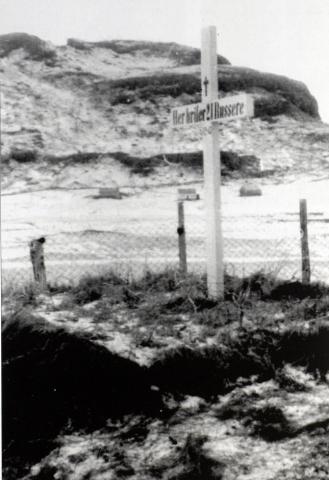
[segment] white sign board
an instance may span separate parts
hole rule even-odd
[[[171,123],[173,127],[182,127],[213,122],[227,121],[227,120],[254,116],[254,105],[252,97],[244,93],[242,93],[237,95],[213,100],[205,103],[204,102],[190,105],[186,105],[172,109],[171,114]]]

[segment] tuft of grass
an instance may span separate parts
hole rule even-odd
[[[34,307],[36,304],[37,296],[39,292],[34,283],[30,282],[25,284],[14,285],[10,284],[6,286],[2,286],[1,294],[4,305],[9,304],[13,307],[13,310],[18,310],[29,305]]]
[[[300,381],[285,371],[285,369],[278,369],[275,374],[275,379],[280,389],[284,390],[288,392],[303,392],[308,390],[308,388],[306,384],[301,381]]]
[[[211,480],[220,480],[223,478],[225,467],[225,463],[214,460],[207,455],[206,454],[203,447],[208,439],[208,437],[204,435],[188,434],[185,441],[178,459],[175,462],[177,466],[169,474],[168,480],[200,480],[204,479]]]
[[[323,317],[329,314],[329,296],[323,296],[325,297],[313,299],[308,297],[304,299],[297,301],[293,299],[280,302],[286,310],[285,317],[287,321],[298,321],[302,322],[306,320],[310,322],[318,317]]]
[[[231,398],[227,401],[216,408],[216,418],[221,419],[219,420],[236,419],[241,420],[244,416],[249,407],[260,399],[260,394],[253,392],[248,394],[242,391],[238,390],[237,392],[233,392]]]
[[[259,436],[267,441],[276,441],[284,438],[289,437],[293,434],[294,429],[280,408],[268,402],[260,405],[257,404],[261,399],[260,395],[254,392],[247,394],[240,390],[233,393],[233,396],[216,410],[216,417],[221,420],[234,419],[241,421],[242,425],[246,427],[251,435]]]
[[[251,424],[251,430],[254,435],[257,435],[267,441],[277,441],[289,437],[294,433],[294,429],[284,414],[281,408],[268,404],[261,407],[256,407],[250,408],[244,420],[245,425]]]
[[[202,310],[197,311],[193,321],[199,325],[203,325],[210,332],[214,335],[218,333],[218,329],[226,325],[231,324],[235,322],[241,322],[241,316],[242,310],[240,306],[230,301],[225,300],[216,304],[213,308]]]
[[[183,285],[194,284],[198,289],[198,285],[203,282],[200,278],[191,274],[185,276],[175,269],[167,269],[162,272],[157,273],[157,272],[146,271],[142,277],[131,281],[130,286],[134,291],[153,293],[170,293],[178,291]]]
[[[226,275],[224,279],[225,283],[225,295],[227,299],[233,299],[242,294],[250,295],[256,298],[263,299],[268,299],[272,292],[274,290],[283,283],[283,282],[274,275],[270,273],[266,273],[262,270],[260,270],[248,276],[240,278],[234,276]]]
[[[115,297],[114,303],[119,303],[121,299],[118,295],[120,291],[123,299],[123,286],[127,284],[127,280],[113,272],[109,272],[108,274],[100,276],[87,276],[82,278],[77,285],[70,287],[65,287],[57,286],[53,288],[53,292],[62,292],[63,288],[70,293],[77,304],[82,305],[102,299],[104,297]]]

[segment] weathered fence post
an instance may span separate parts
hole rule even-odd
[[[185,227],[184,218],[184,202],[178,201],[178,227],[177,229],[178,239],[179,259],[180,269],[183,274],[187,274],[187,267],[186,244]]]
[[[300,224],[301,244],[302,266],[302,284],[309,284],[311,276],[310,261],[309,249],[308,240],[307,215],[307,203],[305,199],[300,199]]]
[[[46,291],[47,289],[46,273],[44,261],[44,256],[43,245],[45,242],[45,238],[41,236],[41,238],[33,240],[29,243],[30,249],[30,256],[32,264],[33,270],[34,280],[37,285],[41,291]]]

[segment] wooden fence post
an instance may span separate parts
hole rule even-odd
[[[45,242],[45,238],[41,236],[41,238],[33,240],[29,243],[30,249],[30,256],[32,264],[33,270],[34,280],[37,285],[41,291],[47,291],[46,270],[45,271],[44,256],[43,245]]]
[[[308,240],[307,215],[307,203],[305,199],[300,199],[300,224],[301,244],[302,266],[302,284],[309,284],[311,276],[310,261],[309,249]]]
[[[178,238],[179,259],[180,269],[184,276],[187,272],[187,267],[186,244],[185,227],[184,218],[184,202],[178,201],[178,226],[177,230]]]

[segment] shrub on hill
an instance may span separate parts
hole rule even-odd
[[[256,117],[271,116],[282,114],[295,115],[298,110],[315,118],[319,118],[317,102],[304,84],[278,75],[259,72],[255,70],[237,67],[225,66],[220,66],[218,75],[219,91],[226,93],[243,91],[252,94],[257,93],[255,111]],[[126,78],[105,83],[112,89],[112,105],[123,103],[131,103],[139,99],[155,100],[157,96],[170,96],[176,98],[184,94],[195,96],[193,101],[200,102],[200,78],[194,74],[166,74],[161,74]],[[97,88],[101,86],[101,81]]]
[[[109,84],[115,93],[111,103],[115,105],[119,103],[120,96],[122,93],[135,92],[135,99],[151,99],[159,95],[166,96],[178,97],[184,93],[187,94],[194,94],[200,92],[200,80],[195,76],[187,74],[165,74],[161,75],[155,75],[136,77],[129,77],[124,79],[114,80]]]
[[[136,157],[132,155],[127,154],[123,152],[115,152],[110,154],[116,160],[126,167],[130,169],[131,173],[144,176],[147,176],[154,172],[156,167],[160,165],[161,161],[156,157]]]
[[[0,58],[8,56],[12,51],[22,48],[27,52],[31,60],[42,61],[50,61],[55,60],[57,55],[55,49],[50,48],[48,44],[36,36],[23,33],[11,33],[9,34],[0,35]]]
[[[93,48],[102,48],[109,49],[116,53],[121,55],[126,54],[134,55],[135,53],[140,52],[147,56],[155,56],[173,59],[176,60],[178,65],[191,65],[200,64],[201,53],[199,49],[178,44],[174,42],[167,43],[163,42],[138,41],[130,40],[116,40],[92,42],[88,42],[81,40],[70,38],[67,42],[68,45],[74,48],[82,50],[90,50]],[[218,55],[218,64],[227,64],[231,63],[227,59],[220,55]]]
[[[62,156],[48,155],[45,158],[46,161],[53,162],[73,163],[82,164],[92,162],[100,157],[100,154],[96,152],[79,152],[71,154]]]
[[[122,152],[114,152],[109,154],[123,165],[130,169],[132,173],[146,176],[154,173],[156,168],[164,165],[164,157],[169,163],[196,170],[203,170],[203,155],[202,151],[194,151],[196,152],[170,153],[164,155],[147,157],[138,157]],[[222,175],[229,175],[233,172],[240,172],[246,174],[256,174],[259,169],[259,159],[255,156],[240,155],[232,151],[221,151],[221,161]]]
[[[38,154],[36,150],[26,150],[15,148],[10,151],[10,152],[8,156],[8,160],[12,159],[20,163],[28,163],[36,161],[38,157]]]
[[[271,117],[284,114],[289,114],[291,111],[291,105],[289,101],[281,95],[273,93],[274,94],[269,94],[265,95],[260,98],[256,98],[255,103],[255,117],[267,117],[267,116]]]

